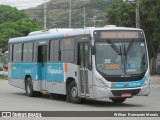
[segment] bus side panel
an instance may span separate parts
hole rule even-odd
[[[41,89],[41,80],[39,79],[38,70],[38,63],[34,62],[32,63],[22,63],[22,75],[21,79],[24,80],[25,80],[26,77],[29,76],[31,77],[33,84],[33,90],[38,91],[42,90]]]
[[[12,65],[11,78],[14,79],[20,79],[21,77],[21,63],[13,63]]]
[[[80,69],[78,65],[71,63],[64,63],[64,71],[65,75],[64,78],[65,82],[64,80],[65,84],[67,80],[72,80],[68,78],[70,78],[74,79],[76,82],[78,89],[78,91],[79,97],[81,93],[80,92],[81,88],[80,90]],[[66,90],[66,87],[65,88]]]
[[[46,66],[46,80],[48,92],[53,93],[62,94],[66,94],[65,84],[64,75],[65,77],[64,72],[64,70],[63,63],[47,63]]]
[[[36,80],[37,70],[37,64],[35,63],[22,63],[22,75],[21,79],[25,80],[25,78],[27,75],[31,77],[32,80]]]
[[[16,87],[23,89],[25,89],[24,79],[23,81],[21,78],[22,75],[21,72],[22,74],[21,69],[21,63],[17,63],[19,62],[15,63],[8,63],[11,64],[9,65],[13,67],[9,68],[9,75],[10,79],[9,80],[9,84],[10,84]]]
[[[21,63],[15,62],[17,63],[9,63],[9,67],[10,65],[9,70],[9,82],[8,80],[9,84],[22,89],[25,89],[25,85],[23,80],[21,78],[22,74],[21,69]]]
[[[40,91],[41,89],[41,82],[38,78],[38,63],[9,63],[12,64],[12,69],[10,69],[10,78],[9,83],[14,86],[18,87],[22,89],[25,89],[25,80],[26,76],[30,76],[33,82],[33,89],[36,91]]]
[[[65,95],[66,93],[66,80],[69,78],[71,78],[75,80],[78,86],[79,86],[80,82],[79,84],[78,76],[79,78],[78,66],[74,64],[70,63],[47,63],[46,75],[48,90],[48,92],[52,93],[63,94]]]

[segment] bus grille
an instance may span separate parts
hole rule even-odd
[[[122,94],[127,93],[131,93],[132,97],[133,95],[137,95],[140,91],[140,89],[137,89],[133,90],[113,90],[111,91],[114,96],[119,96],[119,98]]]

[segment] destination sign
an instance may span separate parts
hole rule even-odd
[[[100,38],[140,38],[139,32],[137,31],[101,31],[100,34]]]
[[[107,64],[106,67],[106,69],[111,70],[116,70],[120,69],[120,64]]]

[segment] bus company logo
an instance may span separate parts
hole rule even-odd
[[[11,114],[11,112],[2,112],[2,117],[12,117]]]
[[[2,116],[0,116],[1,117],[9,118],[12,117],[22,117],[20,118],[27,117],[42,117],[42,113],[38,112],[2,112]]]
[[[63,73],[60,67],[57,69],[51,67],[53,66],[48,66],[48,73],[53,75],[54,74],[62,74]]]

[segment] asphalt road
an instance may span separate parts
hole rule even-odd
[[[56,100],[50,99],[48,95],[44,95],[44,96],[40,98],[36,97],[28,97],[25,95],[25,91],[15,87],[9,85],[7,80],[0,80],[0,111],[160,111],[160,86],[158,86],[154,87],[152,84],[150,95],[148,96],[135,97],[127,99],[123,104],[116,104],[112,103],[109,99],[105,99],[101,101],[84,101],[83,104],[75,104],[66,102],[65,98],[63,98]],[[63,118],[68,120],[72,120],[74,118]],[[127,118],[127,120],[134,119],[132,118]],[[61,118],[55,118],[58,120]],[[155,120],[159,120],[156,117]],[[106,118],[102,118],[100,119],[105,119],[106,120]],[[92,118],[95,119],[97,118]],[[116,118],[111,118],[114,119]]]

